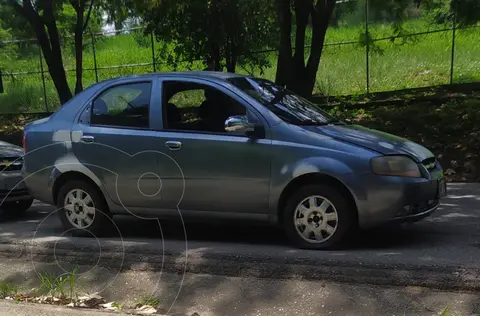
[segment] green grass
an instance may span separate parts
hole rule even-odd
[[[445,32],[412,37],[406,44],[400,44],[401,39],[395,42],[385,41],[378,42],[373,46],[369,57],[370,65],[370,91],[375,92],[429,86],[449,83],[452,32]],[[328,95],[344,95],[366,93],[366,58],[365,47],[357,44],[325,47],[315,86],[315,93],[322,93]],[[154,68],[150,65],[110,69],[100,69],[103,67],[143,63],[151,63],[152,57],[149,36],[141,36],[137,34],[124,34],[115,36],[107,36],[96,38],[96,59],[98,80],[119,76],[151,72]],[[40,74],[4,76],[5,93],[0,95],[0,113],[45,111],[45,99]],[[480,80],[480,27],[457,31],[455,55],[454,82],[468,82]],[[40,68],[38,55],[31,54],[12,61],[0,61],[0,67],[3,72],[34,71]],[[344,26],[336,28],[331,26],[327,34],[327,43],[359,40],[363,27]],[[71,46],[63,50],[63,56],[66,69],[69,83],[73,91],[75,80],[75,61]],[[46,99],[50,111],[55,109],[60,105],[51,77],[46,74]],[[421,20],[413,20],[405,23],[404,27],[407,32],[411,33],[443,28],[437,25],[432,26]],[[372,37],[377,38],[393,35],[392,25],[378,24],[369,26]],[[83,68],[94,69],[94,60],[91,39],[86,37]],[[254,74],[271,80],[275,78],[276,68],[276,54],[269,54],[271,65],[262,75],[257,69]],[[95,70],[85,70],[83,77],[84,88],[96,82]],[[175,69],[157,56],[157,71],[170,71]],[[203,65],[198,61],[190,69],[203,69]],[[179,64],[177,70],[187,70],[187,64]],[[239,66],[236,70],[241,73],[247,72]],[[160,48],[163,43],[155,42],[156,49]]]
[[[136,300],[136,302],[135,302],[137,306],[145,306],[143,305],[150,306],[156,308],[159,304],[160,302],[158,298],[146,295],[147,296],[142,296],[141,298]]]
[[[11,283],[1,282],[0,283],[0,299],[4,299],[7,297],[11,297],[15,296],[18,292],[19,288],[17,285]]]
[[[41,289],[47,293],[45,294],[55,297],[65,297],[67,293],[68,293],[68,297],[72,300],[76,294],[75,290],[77,285],[78,278],[77,274],[78,270],[77,266],[70,272],[59,275],[50,273],[48,271],[38,274],[41,282]],[[67,284],[68,286],[68,291],[67,290]]]

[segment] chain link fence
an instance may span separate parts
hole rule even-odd
[[[353,26],[340,23],[329,28],[314,92],[326,95],[346,95],[467,82],[480,81],[480,25],[459,28],[455,21],[448,27],[426,23],[420,18],[413,18],[405,23],[405,30],[399,34],[393,35],[392,27],[385,23],[370,21],[368,1],[365,1],[364,12],[360,12],[364,21]],[[83,83],[84,87],[109,78],[135,74],[176,70],[199,70],[205,67],[201,60],[194,62],[174,65],[162,59],[158,49],[164,43],[158,42],[153,34],[145,34],[143,28],[139,27],[115,31],[86,34],[84,38]],[[3,84],[3,92],[0,96],[0,113],[29,113],[54,111],[61,105],[41,51],[35,39],[23,39],[0,42],[0,74]],[[75,81],[75,61],[73,38],[62,38],[64,64],[69,84],[73,92]],[[238,67],[238,72],[275,79],[277,51],[273,49],[255,53],[268,55],[272,65],[263,71]]]

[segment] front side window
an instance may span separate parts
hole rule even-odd
[[[272,82],[267,80],[255,78],[232,78],[228,80],[238,88],[255,99],[275,114],[281,119],[289,123],[299,125],[321,125],[335,123],[340,121],[321,109],[315,104],[300,96],[281,87],[276,85]]]
[[[192,82],[174,81],[166,81],[163,86],[163,91],[164,125],[166,130],[176,130],[191,131],[213,133],[221,133],[244,136],[244,132],[241,128],[226,127],[227,120],[232,119],[239,123],[259,123],[258,118],[243,105],[233,98],[218,90],[207,85]]]
[[[108,89],[95,99],[93,103],[91,117],[91,124],[95,125],[138,128],[149,128],[149,114],[151,91],[151,82],[144,82],[129,84],[119,85]]]

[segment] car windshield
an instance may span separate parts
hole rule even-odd
[[[302,97],[275,84],[268,80],[256,78],[230,78],[228,81],[258,101],[283,120],[289,123],[297,125],[322,125],[339,123],[343,124],[339,120],[318,107],[317,105]]]

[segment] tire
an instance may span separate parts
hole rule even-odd
[[[0,207],[2,210],[6,215],[14,217],[22,215],[32,206],[34,199],[32,198],[33,199],[28,199],[15,201],[3,202],[3,203]]]
[[[98,189],[87,182],[82,180],[74,180],[66,182],[60,189],[57,198],[58,214],[65,230],[71,232],[71,235],[84,237],[101,236],[108,231],[111,223],[111,218],[107,204]],[[82,198],[84,198],[78,208],[66,207],[67,196],[72,197],[72,192],[80,193]],[[67,214],[72,214],[72,210],[75,214],[78,210],[78,217],[76,222]],[[87,193],[91,200],[91,203],[85,204],[86,198]],[[93,209],[93,215],[90,213]]]
[[[355,207],[351,205],[348,198],[342,195],[340,191],[333,187],[325,185],[307,185],[294,192],[287,202],[283,214],[283,223],[284,229],[290,241],[297,247],[303,249],[325,250],[339,247],[353,227],[355,215]],[[317,197],[313,200],[316,205],[312,211],[310,205],[310,197]],[[303,211],[296,211],[302,205],[304,206]],[[322,204],[325,200],[327,204]],[[334,218],[335,213],[336,221]]]

